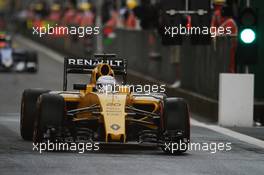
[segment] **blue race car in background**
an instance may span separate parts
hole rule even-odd
[[[4,32],[0,32],[0,72],[27,72],[36,73],[38,70],[38,62],[37,53],[33,51],[29,51],[24,49],[16,49],[12,47],[12,41],[11,36]]]

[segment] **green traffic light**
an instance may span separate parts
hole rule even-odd
[[[243,42],[246,44],[250,44],[254,42],[256,38],[256,34],[255,34],[254,30],[253,30],[249,28],[242,30],[240,34],[240,38],[242,41]]]

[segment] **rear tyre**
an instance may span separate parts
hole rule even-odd
[[[162,150],[166,153],[175,154],[179,154],[187,151],[190,138],[190,123],[189,110],[188,105],[184,99],[180,98],[168,98],[164,100],[164,129],[163,133],[164,139],[164,143],[162,147]],[[170,145],[169,147],[167,146]]]
[[[44,137],[44,135],[49,128],[59,129],[62,125],[64,116],[64,99],[62,96],[55,94],[44,94],[40,96],[38,106],[38,115],[36,120],[35,121],[33,141],[36,143],[43,141]]]
[[[49,92],[48,90],[38,89],[26,89],[28,90],[24,90],[22,97],[21,103],[21,107],[20,126],[20,132],[23,139],[26,140],[32,141],[34,124],[35,119],[37,115],[37,100],[40,95],[45,93]]]

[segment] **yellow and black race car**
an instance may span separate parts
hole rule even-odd
[[[64,76],[63,91],[54,91],[35,89],[29,89],[24,91],[22,99],[21,110],[21,135],[24,140],[32,140],[37,143],[49,140],[64,141],[70,137],[75,141],[79,138],[90,141],[108,143],[114,142],[115,143],[152,143],[162,148],[166,152],[170,151],[165,149],[166,143],[189,143],[190,135],[190,119],[188,106],[184,99],[178,98],[167,98],[165,94],[148,94],[131,92],[129,87],[125,86],[126,82],[127,66],[126,60],[118,59],[112,54],[105,54],[101,55],[95,55],[94,59],[80,58],[65,58],[64,67]],[[67,75],[70,73],[91,74],[90,83],[86,84],[74,84],[72,88],[76,91],[67,91]],[[116,86],[115,76],[121,75],[123,80],[123,86]],[[176,151],[177,153],[186,151],[186,149]]]

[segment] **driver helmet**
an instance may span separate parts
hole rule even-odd
[[[96,83],[96,88],[99,92],[110,93],[108,92],[113,92],[115,91],[116,79],[114,77],[107,75],[105,76],[103,76],[99,77]]]
[[[137,7],[137,3],[136,0],[127,0],[126,2],[128,9],[132,10],[133,9],[136,7]]]

